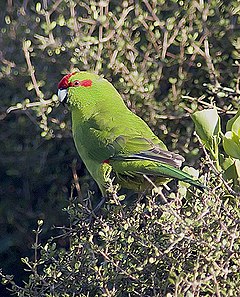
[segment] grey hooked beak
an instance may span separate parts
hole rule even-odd
[[[59,89],[58,92],[58,98],[61,103],[67,102],[66,101],[68,93],[68,90],[66,89]]]

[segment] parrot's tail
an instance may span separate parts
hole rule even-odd
[[[193,178],[192,176],[185,172],[175,167],[165,163],[155,162],[147,160],[134,160],[124,159],[126,160],[113,158],[110,161],[110,165],[112,165],[113,169],[117,174],[120,178],[122,180],[128,181],[128,183],[137,183],[141,182],[142,178],[144,175],[148,177],[152,180],[159,180],[159,183],[165,183],[169,179],[177,179],[184,182],[188,183],[198,188],[203,189],[207,189],[208,188],[198,180]]]
[[[179,169],[174,167],[167,164],[161,163],[163,164],[158,164],[158,166],[152,166],[148,166],[140,172],[138,173],[144,174],[148,176],[156,176],[170,178],[178,179],[179,180],[190,184],[198,188],[202,189],[206,189],[208,188],[199,181],[199,180],[193,178],[192,176],[185,172]]]

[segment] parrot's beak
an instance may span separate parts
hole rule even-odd
[[[67,98],[68,92],[68,90],[66,89],[58,89],[58,98],[61,103],[65,103]]]

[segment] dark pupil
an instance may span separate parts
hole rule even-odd
[[[74,84],[74,86],[78,86],[80,82],[79,81],[75,81]]]

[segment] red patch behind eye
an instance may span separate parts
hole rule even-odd
[[[58,85],[58,89],[65,89],[69,87],[69,78],[73,75],[77,73],[75,72],[71,73],[70,73],[64,76],[61,80]]]
[[[90,80],[84,80],[82,81],[81,82],[81,86],[88,87],[92,86],[92,81]]]
[[[78,86],[88,87],[92,86],[92,81],[90,80],[85,80],[79,81],[81,80],[77,80],[70,82],[68,85],[68,87],[80,87]]]

